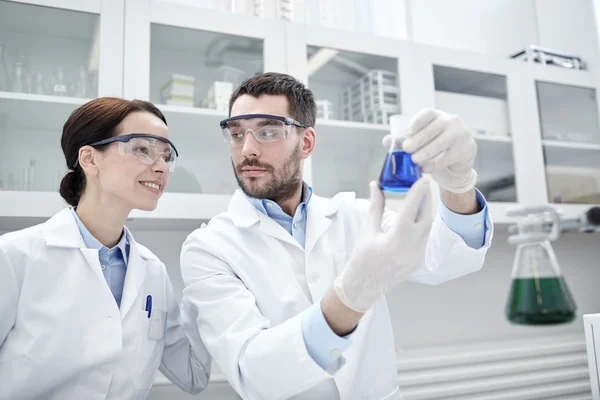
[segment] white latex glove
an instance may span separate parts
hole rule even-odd
[[[473,189],[477,179],[477,174],[473,167],[477,151],[477,146],[472,133],[458,116],[449,114],[435,109],[424,109],[415,115],[408,126],[405,140],[402,145],[403,150],[408,153],[412,153],[412,160],[422,168],[423,172],[431,174],[432,178],[443,188],[453,193],[464,193]],[[384,147],[389,148],[391,144],[391,136],[387,135],[383,139]]]
[[[370,207],[361,230],[361,235],[342,274],[335,279],[334,288],[340,300],[348,307],[358,312],[366,312],[378,298],[399,283],[407,279],[424,261],[427,243],[433,221],[431,180],[425,177],[418,180],[409,190],[402,213],[398,214],[395,220],[387,231],[383,232],[381,227],[385,201],[384,196],[376,182],[370,182]]]

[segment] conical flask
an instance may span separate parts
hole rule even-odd
[[[572,296],[562,275],[554,252],[547,235],[543,233],[542,225],[543,221],[539,216],[530,216],[525,223],[519,225],[521,243],[518,243],[512,274],[512,282],[506,308],[506,317],[511,323],[527,325],[543,325],[567,323],[573,320],[576,314],[576,305]]]
[[[421,168],[411,160],[411,154],[407,153],[402,150],[402,144],[405,137],[405,124],[401,115],[392,115],[390,118],[390,126],[392,142],[389,150],[386,156],[379,180],[379,185],[382,190],[389,192],[407,192],[410,188],[421,176]]]

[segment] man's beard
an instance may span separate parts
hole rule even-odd
[[[301,183],[301,168],[300,166],[301,150],[298,146],[284,163],[280,174],[277,174],[271,165],[261,163],[256,159],[246,159],[236,167],[232,164],[235,176],[239,186],[245,194],[249,197],[261,199],[268,199],[277,202],[285,201],[295,195]],[[254,188],[245,184],[241,175],[243,167],[255,167],[265,169],[267,173],[271,173],[274,177],[263,187],[258,187]],[[260,178],[249,177],[250,182]]]

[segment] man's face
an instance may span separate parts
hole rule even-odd
[[[242,142],[233,144],[230,148],[234,173],[240,187],[246,195],[250,197],[280,201],[286,200],[294,195],[300,186],[302,179],[302,162],[311,153],[306,151],[306,143],[305,136],[299,127],[291,127],[291,131],[287,139],[274,142],[258,142],[250,132],[246,133]],[[231,117],[249,114],[266,114],[292,118],[288,111],[288,101],[285,95],[262,95],[257,98],[246,94],[239,97],[235,102],[231,111]]]

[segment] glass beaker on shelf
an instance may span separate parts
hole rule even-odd
[[[87,71],[84,66],[80,66],[79,71],[79,76],[74,88],[73,93],[73,97],[86,98],[90,97],[90,90]]]
[[[7,91],[11,90],[10,80],[8,71],[5,60],[4,59],[4,48],[1,44],[0,47],[0,91]]]
[[[64,75],[63,67],[59,67],[56,73],[52,79],[52,83],[51,94],[55,96],[67,96],[67,87]]]
[[[6,187],[7,185],[7,190],[17,190],[17,184],[18,184],[15,180],[14,173],[9,171],[7,181]]]
[[[21,190],[26,191],[34,191],[35,167],[36,162],[33,158],[30,161],[29,167],[23,168]]]
[[[542,325],[566,323],[572,321],[576,315],[576,304],[561,273],[559,265],[549,239],[549,233],[544,233],[543,224],[548,222],[540,215],[529,215],[525,220],[518,224],[519,233],[516,254],[513,267],[511,288],[506,307],[506,317],[511,323],[527,325]]]
[[[14,64],[14,74],[12,82],[12,88],[11,88],[13,92],[18,92],[22,93],[25,92],[24,70],[23,65],[22,63],[18,62]]]
[[[44,86],[43,78],[43,75],[39,71],[35,76],[35,81],[33,93],[41,95],[47,94]]]

